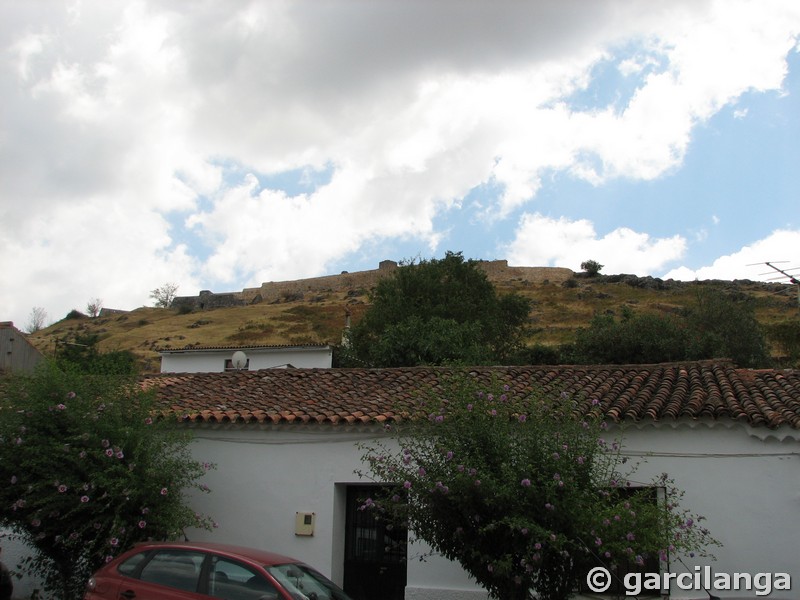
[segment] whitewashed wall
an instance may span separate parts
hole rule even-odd
[[[733,573],[784,572],[791,574],[794,592],[773,592],[769,599],[800,597],[800,561],[798,554],[800,539],[800,432],[785,429],[774,432],[731,423],[709,427],[703,424],[636,428],[632,427],[623,432],[626,450],[641,460],[639,471],[644,482],[665,471],[674,478],[677,487],[686,492],[681,504],[706,517],[705,525],[724,546],[714,551],[717,560],[708,562],[715,572]],[[672,587],[671,598],[709,598]],[[719,597],[755,597],[754,593],[713,591]],[[678,572],[692,571],[673,561],[669,570]],[[695,565],[684,558],[690,568]]]
[[[197,429],[196,457],[217,463],[219,468],[206,478],[214,493],[197,499],[197,508],[212,515],[220,525],[213,533],[199,532],[195,537],[263,547],[301,558],[341,583],[344,542],[344,484],[359,482],[353,471],[358,468],[361,454],[354,443],[376,435],[354,427],[285,426],[271,429]],[[706,525],[724,546],[714,552],[717,560],[711,563],[715,572],[788,572],[800,590],[800,560],[796,557],[800,534],[800,448],[796,432],[783,431],[776,433],[735,425],[727,426],[685,425],[629,428],[622,433],[627,452],[640,462],[638,480],[648,482],[663,472],[669,473],[686,493],[682,504],[707,518]],[[426,600],[454,598],[484,598],[459,567],[443,559],[430,559],[426,562],[409,561],[406,600]],[[294,518],[297,511],[316,512],[316,533],[311,539],[294,536]],[[672,598],[707,598],[707,594],[693,594],[673,587]],[[688,570],[675,561],[669,568],[674,571],[691,570],[695,565],[687,560]],[[748,594],[713,592],[720,597],[742,597]],[[797,597],[774,592],[770,599]]]
[[[278,348],[244,349],[249,361],[248,370],[255,370],[282,367],[289,365],[298,368],[330,368],[332,364],[332,349],[328,347],[293,347],[291,348]],[[224,372],[225,359],[231,359],[234,352],[233,348],[226,350],[193,350],[184,352],[178,351],[164,352],[161,356],[161,372],[180,373],[209,372]]]
[[[364,429],[341,425],[337,426],[281,426],[264,429],[243,428],[229,429],[197,429],[194,452],[197,459],[216,463],[217,467],[204,478],[213,491],[196,499],[195,508],[212,516],[220,526],[212,532],[198,531],[191,535],[198,540],[215,540],[273,550],[308,562],[341,585],[343,575],[346,484],[363,483],[354,472],[360,467],[361,452],[356,446],[357,442],[370,440],[381,433],[379,428]],[[476,587],[456,565],[437,566],[438,561],[423,563],[411,560],[408,566],[408,586],[428,586],[432,579],[438,587],[455,592],[475,591]],[[317,513],[314,537],[299,537],[294,534],[295,513],[299,511]],[[408,595],[415,598],[431,598],[440,596]]]
[[[306,561],[341,584],[343,572],[345,485],[360,482],[353,471],[359,467],[361,452],[355,444],[379,435],[380,430],[346,426],[310,426],[295,425],[264,428],[247,427],[197,428],[193,452],[198,460],[214,462],[218,467],[203,479],[214,491],[193,498],[193,508],[212,516],[220,526],[212,532],[194,531],[188,534],[194,540],[213,540],[271,549]],[[724,546],[715,551],[717,560],[711,563],[715,572],[785,572],[791,575],[794,592],[772,593],[770,600],[797,598],[800,587],[800,446],[798,432],[751,429],[741,425],[684,425],[632,428],[624,430],[625,450],[641,463],[636,479],[644,483],[666,471],[686,493],[682,504],[707,518],[706,525]],[[423,562],[409,560],[406,600],[481,600],[485,597],[456,565],[440,558]],[[314,537],[299,537],[294,535],[294,519],[297,511],[317,513]],[[709,598],[705,593],[693,594],[673,587],[671,598]],[[755,597],[754,593],[713,591],[720,598]],[[21,553],[21,549],[3,540],[4,559]],[[17,583],[18,599],[30,594],[29,582]],[[684,566],[673,562],[670,570],[682,572]]]

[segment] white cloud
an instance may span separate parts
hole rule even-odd
[[[693,280],[720,279],[724,280],[745,279],[764,281],[776,278],[781,278],[780,273],[773,271],[764,263],[773,262],[780,268],[789,268],[800,267],[800,230],[783,229],[775,231],[767,237],[743,247],[735,253],[717,258],[711,265],[693,269],[684,266],[671,270],[664,275],[664,279]],[[777,261],[789,261],[785,263]]]
[[[653,239],[645,233],[637,233],[628,228],[618,228],[601,237],[597,235],[592,223],[584,219],[574,221],[563,218],[555,219],[536,214],[525,214],[520,220],[514,240],[506,249],[509,262],[515,265],[540,265],[564,267],[579,271],[581,263],[587,260],[595,260],[604,266],[603,272],[608,274],[629,273],[640,275],[655,274],[667,264],[681,258],[686,250],[686,242],[680,235],[669,238]]]
[[[5,101],[0,136],[0,238],[4,246],[0,267],[15,289],[0,292],[0,305],[17,321],[36,303],[55,315],[93,296],[105,296],[106,305],[138,305],[150,290],[169,279],[191,294],[192,288],[318,275],[338,259],[373,241],[390,238],[413,239],[434,250],[442,236],[434,219],[459,208],[469,191],[486,182],[502,186],[499,199],[483,198],[485,217],[501,221],[534,200],[547,174],[565,172],[600,186],[612,178],[656,179],[681,165],[695,126],[749,90],[779,90],[786,72],[786,56],[800,27],[800,6],[796,2],[726,1],[633,4],[623,0],[486,3],[408,1],[404,2],[148,2],[88,1],[62,4],[0,2],[0,93]],[[524,262],[597,259],[613,270],[650,272],[684,252],[682,238],[654,239],[621,227],[599,238],[585,223],[554,220],[554,227],[594,251],[577,258],[564,249],[540,253],[521,247],[525,226],[512,246]],[[628,103],[620,108],[580,110],[569,104],[570,95],[592,83],[592,66],[619,53],[620,70],[638,84]],[[331,169],[331,181],[302,196],[262,188],[251,178],[226,179],[225,163],[255,176],[299,169]],[[190,235],[179,240],[167,223],[185,217]],[[210,259],[202,265],[200,244],[210,246]]]

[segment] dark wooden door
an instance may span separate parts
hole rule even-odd
[[[407,532],[405,528],[391,527],[385,521],[378,519],[372,510],[360,510],[366,499],[373,496],[377,490],[378,486],[349,486],[347,492],[346,532],[345,545],[344,580],[343,590],[355,600],[403,600],[406,584]]]

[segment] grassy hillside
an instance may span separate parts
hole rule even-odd
[[[144,307],[125,313],[62,320],[30,336],[30,341],[46,354],[52,354],[58,339],[70,338],[76,334],[98,334],[102,350],[131,350],[140,358],[147,371],[158,371],[160,362],[159,349],[208,346],[272,345],[314,343],[340,344],[345,321],[345,311],[350,310],[352,323],[356,323],[368,304],[367,290],[342,284],[307,298],[301,294],[276,302],[207,310],[197,310],[184,315],[173,309]],[[744,294],[755,299],[757,317],[762,324],[768,325],[798,317],[797,286],[743,281],[728,282],[718,281],[684,283],[629,276],[602,276],[590,278],[577,274],[567,281],[531,280],[502,278],[494,281],[499,293],[517,291],[532,300],[530,342],[551,345],[571,341],[577,328],[586,326],[596,313],[619,314],[621,307],[628,306],[639,312],[668,313],[692,304],[701,286],[713,286],[731,293]]]

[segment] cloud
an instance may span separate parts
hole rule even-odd
[[[539,265],[564,267],[579,271],[581,263],[587,260],[595,260],[604,265],[604,273],[631,273],[639,275],[655,274],[667,264],[681,258],[686,250],[686,241],[680,236],[652,240],[646,233],[637,233],[628,228],[618,228],[601,237],[597,235],[593,225],[587,219],[569,220],[565,218],[554,219],[537,214],[526,214],[520,219],[514,240],[505,250],[511,265]]]
[[[366,244],[385,239],[412,239],[432,250],[438,246],[450,211],[463,210],[463,197],[487,183],[500,193],[481,199],[486,220],[503,221],[529,209],[550,173],[565,173],[600,186],[614,179],[657,179],[681,166],[695,127],[748,91],[780,90],[786,71],[786,55],[796,44],[800,12],[797,2],[676,2],[640,5],[619,0],[486,3],[317,1],[224,3],[108,2],[86,0],[75,4],[0,2],[0,90],[5,102],[0,134],[0,240],[5,244],[0,269],[14,283],[14,291],[0,291],[0,303],[13,319],[23,319],[29,305],[44,305],[52,315],[98,295],[109,305],[139,305],[148,290],[169,280],[181,284],[181,291],[317,275]],[[580,221],[555,220],[556,228],[579,239],[602,263],[604,250],[626,249],[618,268],[645,273],[683,253],[682,238],[657,239],[622,227],[600,238]],[[593,83],[593,69],[603,61],[613,64],[632,91],[621,105],[578,107],[570,99]],[[330,170],[330,178],[302,195],[260,182],[278,174],[302,170]],[[525,250],[522,242],[530,223],[524,221],[512,247],[519,257],[580,261],[592,257]]]
[[[781,278],[780,273],[772,270],[764,263],[773,261],[778,268],[800,268],[800,256],[797,250],[800,246],[800,230],[782,229],[775,231],[765,238],[743,247],[735,253],[717,258],[711,265],[693,269],[683,266],[669,271],[662,277],[688,281],[695,280],[718,279],[724,280],[747,279],[762,281],[776,279],[786,283],[786,278]]]

